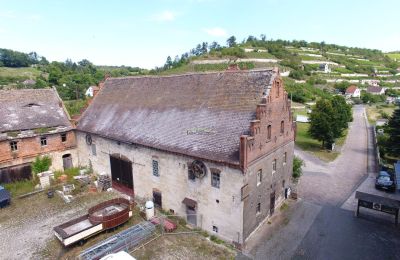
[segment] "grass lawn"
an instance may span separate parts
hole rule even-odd
[[[0,77],[10,77],[14,78],[19,77],[23,77],[33,79],[40,75],[41,73],[38,69],[30,67],[20,68],[16,68],[0,67]]]
[[[375,124],[376,120],[382,118],[381,113],[385,113],[390,116],[391,116],[396,108],[396,105],[391,104],[391,105],[384,104],[380,103],[382,104],[375,104],[368,106],[367,107],[366,112],[367,110],[367,115],[369,123],[374,124]]]
[[[307,123],[297,123],[296,144],[299,147],[303,150],[311,153],[317,157],[324,161],[331,161],[335,160],[338,156],[340,152],[332,152],[321,148],[322,144],[318,141],[314,139],[308,134],[309,124]],[[344,133],[344,136],[336,140],[336,145],[341,147],[344,143],[347,135],[347,129]]]
[[[394,59],[399,60],[400,60],[400,53],[389,53],[385,54],[385,55],[394,60]]]

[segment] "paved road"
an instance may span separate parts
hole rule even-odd
[[[283,218],[289,217],[290,221],[285,225],[280,225],[277,229],[267,225],[261,228],[259,237],[255,237],[249,244],[248,253],[256,259],[400,259],[400,231],[389,220],[371,215],[365,215],[361,218],[354,217],[354,212],[352,196],[354,191],[373,169],[372,160],[367,158],[372,154],[368,149],[369,133],[367,128],[363,106],[355,106],[353,110],[354,120],[351,124],[346,142],[342,148],[341,154],[334,162],[326,163],[305,152],[296,149],[295,153],[306,161],[306,165],[297,189],[301,198],[291,209],[289,213],[281,213]]]

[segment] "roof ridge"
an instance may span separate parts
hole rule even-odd
[[[249,70],[237,70],[231,71],[227,70],[219,71],[212,71],[196,72],[192,72],[180,74],[162,75],[150,75],[130,76],[113,77],[109,77],[105,80],[121,79],[142,78],[160,78],[179,77],[195,75],[205,75],[214,74],[227,73],[231,74],[238,73],[261,72],[277,72],[275,67],[270,68],[253,69]]]

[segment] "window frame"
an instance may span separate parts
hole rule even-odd
[[[273,175],[276,171],[277,167],[277,159],[274,159],[272,162],[272,173]]]
[[[152,160],[152,175],[156,177],[160,177],[159,166],[159,161],[154,158]]]
[[[42,147],[45,146],[49,145],[48,144],[47,140],[47,136],[41,136],[40,139],[40,143]]]
[[[267,139],[268,141],[271,140],[272,134],[272,125],[268,125],[267,128]]]
[[[67,133],[62,133],[60,134],[61,140],[61,142],[64,143],[67,141]]]
[[[257,172],[257,177],[256,175],[257,182],[257,186],[259,186],[262,182],[262,169],[259,169]]]
[[[285,122],[283,119],[281,122],[280,133],[283,134],[284,134]]]
[[[256,206],[256,215],[259,215],[261,212],[261,202],[258,202]]]
[[[18,142],[16,141],[10,141],[9,144],[11,151],[14,152],[18,151]]]
[[[221,174],[218,172],[213,172],[212,170],[211,175],[211,186],[215,188],[220,188],[221,180]]]

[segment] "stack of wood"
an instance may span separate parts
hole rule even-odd
[[[108,175],[100,175],[98,181],[98,187],[103,191],[107,191],[112,186],[111,179]]]

